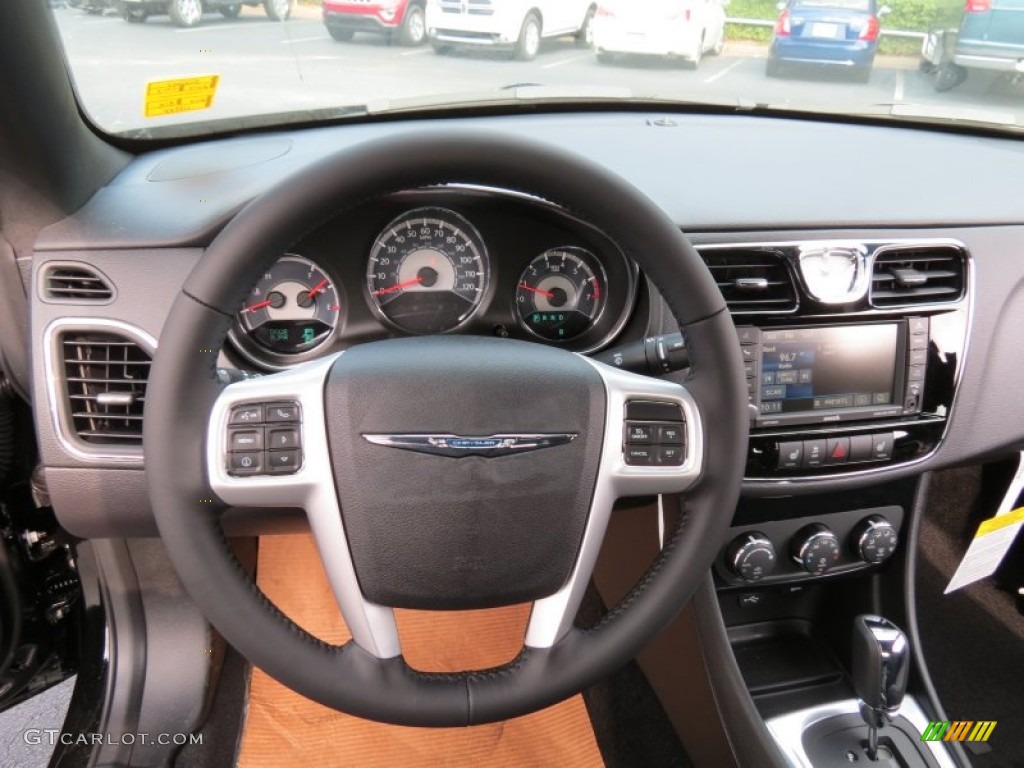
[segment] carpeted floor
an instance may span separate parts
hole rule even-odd
[[[985,580],[946,596],[942,593],[959,563],[979,522],[993,514],[1006,485],[998,474],[983,473],[979,467],[938,472],[933,478],[928,509],[922,522],[917,587],[917,606],[923,651],[941,701],[950,720],[998,720],[989,743],[990,751],[968,754],[978,768],[1024,768],[1024,617],[1017,609],[1011,587],[1020,586],[1008,579],[1005,588],[995,579]],[[1021,555],[1020,540],[1010,557]]]

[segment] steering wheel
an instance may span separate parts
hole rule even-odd
[[[166,320],[152,369],[143,425],[149,497],[161,537],[185,587],[214,626],[251,662],[302,695],[340,711],[385,723],[426,726],[461,726],[502,720],[535,711],[581,691],[622,666],[677,614],[705,576],[729,526],[741,483],[748,428],[746,382],[734,325],[713,279],[684,235],[652,202],[616,174],[561,150],[499,133],[419,132],[355,145],[288,178],[248,204],[219,234],[188,277]],[[453,182],[516,190],[544,199],[600,226],[654,283],[678,321],[692,362],[684,385],[629,373],[543,344],[493,338],[433,336],[371,342],[282,372],[223,386],[214,364],[235,313],[260,273],[307,232],[343,211],[388,193]],[[326,645],[294,624],[264,596],[234,558],[218,521],[227,506],[304,508],[337,603],[354,639],[342,646]],[[515,660],[500,668],[451,674],[425,674],[403,662],[393,608],[444,610],[492,607],[532,601],[523,648]],[[683,512],[659,556],[632,592],[594,627],[584,630],[573,624],[617,498],[669,494]],[[263,466],[257,453],[245,467],[229,449],[232,430],[255,424],[281,428],[302,447]],[[626,453],[626,419],[661,423],[677,450]]]

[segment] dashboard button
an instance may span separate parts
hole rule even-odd
[[[662,402],[633,400],[626,403],[626,418],[631,420],[650,421],[668,421],[677,422],[682,421],[682,413],[679,406],[671,403]]]
[[[872,451],[873,447],[873,439],[872,435],[855,435],[850,438],[851,443],[850,450],[850,460],[854,462],[869,461],[873,459]]]
[[[921,334],[912,334],[910,337],[910,343],[909,348],[912,350],[927,350],[929,345],[929,336],[925,333]]]
[[[239,452],[230,454],[229,459],[229,469],[232,474],[243,475],[259,474],[262,470],[262,452]]]
[[[657,425],[657,431],[656,442],[661,445],[682,445],[684,437],[681,425]]]
[[[651,444],[655,442],[655,426],[633,422],[626,422],[626,443],[630,445],[643,444]]]
[[[821,466],[825,463],[826,449],[826,439],[804,440],[804,450],[803,467],[817,467]]]
[[[684,459],[682,446],[675,445],[675,446],[657,446],[656,461],[658,465],[677,466],[682,465]]]
[[[925,317],[913,317],[909,319],[909,327],[911,334],[927,334],[929,329],[929,320]]]
[[[750,346],[742,346],[741,351],[742,359],[746,362],[752,362],[756,360],[757,352],[756,347]]]
[[[913,365],[908,368],[908,374],[907,378],[908,382],[923,382],[925,378],[926,366],[922,365]]]
[[[299,421],[299,406],[295,403],[278,402],[265,404],[267,422],[295,422]]]
[[[745,362],[744,365],[746,377],[749,379],[755,378],[756,374],[756,364],[753,362]]]
[[[233,452],[238,451],[247,452],[263,450],[263,440],[264,434],[261,428],[254,429],[229,429],[229,450]]]
[[[745,327],[737,327],[737,334],[741,345],[750,345],[758,343],[760,339],[760,329],[753,326],[747,326]]]
[[[926,349],[918,349],[916,350],[911,350],[909,354],[909,364],[913,366],[924,365],[927,363],[928,353]]]
[[[301,461],[301,452],[297,450],[285,450],[283,451],[274,451],[267,454],[267,459],[269,472],[286,474],[296,472]]]
[[[879,433],[872,435],[872,458],[875,460],[888,460],[892,458],[894,443],[894,433]]]
[[[624,453],[625,463],[632,466],[652,466],[656,463],[657,453],[657,449],[652,446],[628,446]]]
[[[300,447],[300,441],[298,429],[293,428],[284,428],[280,429],[272,429],[267,431],[267,436],[266,443],[268,449],[273,450],[292,449]]]
[[[801,441],[788,442],[780,443],[778,447],[779,451],[778,466],[779,469],[796,469],[802,467],[802,460],[804,452],[804,443]]]
[[[836,464],[847,463],[850,458],[850,437],[838,437],[827,439],[827,449],[826,464]]]
[[[257,424],[263,421],[263,408],[262,404],[250,404],[246,405],[242,405],[232,408],[230,417],[229,424],[234,425]]]

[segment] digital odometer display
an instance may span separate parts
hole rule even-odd
[[[884,408],[892,406],[896,384],[896,369],[899,334],[896,324],[822,328],[769,330],[763,331],[761,352],[760,411],[761,415],[837,411],[860,408]]]

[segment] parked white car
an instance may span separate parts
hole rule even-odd
[[[725,35],[725,13],[723,0],[601,0],[597,9],[593,29],[593,44],[600,61],[609,62],[618,54],[651,55],[681,59],[693,68],[697,67],[705,54],[719,55],[724,45]]]
[[[537,54],[543,39],[573,35],[581,48],[589,48],[592,44],[592,26],[596,11],[596,0],[427,0],[426,21],[429,40],[437,52],[442,53],[456,47],[485,47],[510,50],[518,60],[532,60]]]

